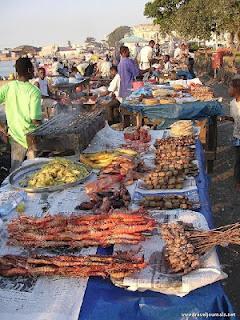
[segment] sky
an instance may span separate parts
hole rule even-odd
[[[8,0],[1,3],[1,25],[0,48],[10,47],[12,48],[23,44],[39,46],[57,43],[55,44],[65,45],[68,40],[74,43],[82,43],[87,36],[94,36],[98,41],[102,39],[117,27],[123,25],[127,25],[131,26],[137,24],[150,22],[143,16],[144,6],[147,0],[50,0]]]

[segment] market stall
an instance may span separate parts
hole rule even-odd
[[[40,178],[38,168],[34,176],[29,176],[29,167],[43,160],[38,159],[25,165],[4,182],[0,194],[6,194],[10,190],[29,188],[34,188],[18,195],[24,203],[24,213],[17,217],[15,209],[6,215],[1,229],[0,268],[0,285],[1,298],[0,303],[2,319],[28,319],[32,318],[65,319],[150,319],[183,319],[189,317],[185,314],[214,313],[229,313],[228,319],[237,319],[219,281],[227,276],[222,272],[213,243],[204,243],[212,248],[202,260],[200,269],[197,260],[185,260],[183,265],[169,264],[174,268],[178,265],[180,272],[169,272],[159,259],[163,252],[163,247],[169,250],[162,242],[163,228],[175,225],[176,221],[183,221],[180,227],[189,225],[188,233],[193,234],[197,230],[204,232],[208,235],[213,226],[208,193],[208,181],[204,167],[204,157],[201,144],[193,134],[198,135],[199,131],[188,123],[182,122],[172,126],[171,130],[147,130],[143,128],[134,131],[116,132],[108,126],[100,130],[80,158],[87,171],[80,169],[77,163],[73,164],[65,160],[56,160],[50,174],[45,172],[51,164],[50,162]],[[75,186],[58,183],[54,185],[57,191],[50,190],[60,170],[54,166],[67,166],[61,174],[61,179],[66,183],[82,183]],[[154,195],[154,203],[147,203],[156,208],[146,213],[147,205],[139,209],[139,203]],[[184,137],[174,137],[178,132],[190,134]],[[198,259],[197,255],[190,250],[191,259]],[[45,188],[44,192],[36,191],[36,188]],[[227,228],[218,232],[230,232]],[[218,237],[216,244],[222,244]],[[170,164],[175,168],[170,172]],[[205,316],[193,316],[200,319]],[[138,149],[139,156],[133,149]],[[82,236],[83,227],[86,233]],[[78,275],[82,278],[71,278]],[[155,170],[154,162],[159,170]],[[191,229],[194,224],[197,229]],[[192,248],[188,242],[188,248]]]
[[[189,120],[196,120],[196,122],[201,128],[200,138],[205,150],[207,163],[208,172],[213,171],[213,163],[216,158],[217,140],[217,116],[222,115],[222,105],[213,95],[209,88],[203,86],[198,79],[183,81],[184,80],[170,81],[170,84],[158,85],[149,84],[133,92],[129,97],[125,99],[121,105],[121,111],[123,115],[123,121],[125,126],[129,126],[131,122],[138,126],[142,126],[143,122],[150,123],[156,126],[160,129],[164,129],[169,127],[174,121],[182,119]]]

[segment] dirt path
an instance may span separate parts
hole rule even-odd
[[[214,172],[211,176],[210,193],[215,224],[217,227],[225,224],[229,224],[240,221],[240,200],[239,193],[235,191],[233,177],[234,155],[233,149],[231,145],[232,133],[232,124],[228,122],[218,124],[218,142],[217,159],[214,166]],[[234,306],[236,312],[240,315],[240,279],[239,275],[240,261],[240,247],[225,248],[219,248],[220,261],[223,267],[223,270],[228,274],[228,278],[223,283],[225,290]],[[223,97],[223,102],[226,113],[229,113],[229,105],[230,99],[227,93],[227,87],[221,84],[217,84],[209,80],[208,82],[214,90],[216,95]]]

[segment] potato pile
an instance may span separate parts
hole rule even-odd
[[[188,146],[195,145],[195,140],[194,136],[185,136],[183,137],[169,137],[162,139],[157,139],[155,143],[155,147],[161,150],[163,150],[166,148],[164,147],[173,146]]]
[[[194,253],[194,246],[190,243],[188,241],[186,233],[184,229],[184,225],[177,223],[162,224],[160,228],[161,233],[162,237],[166,244],[165,251],[165,257],[170,269],[170,273],[182,273],[186,274],[200,267],[200,260],[199,255]]]
[[[142,186],[144,188],[148,190],[155,189],[182,189],[185,178],[185,177],[182,172],[183,171],[175,170],[167,171],[159,169],[155,169],[155,170],[146,175],[143,180],[144,182]]]
[[[156,195],[148,195],[143,198],[140,202],[141,206],[147,207],[150,208],[156,208],[161,210],[182,209],[191,209],[193,208],[193,204],[186,196],[172,195],[168,196]]]

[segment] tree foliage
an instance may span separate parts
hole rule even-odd
[[[146,4],[144,13],[146,17],[153,18],[154,23],[159,24],[160,28],[163,33],[172,33],[170,32],[175,31],[181,36],[187,39],[194,38],[198,38],[204,40],[210,39],[213,30],[220,33],[226,31],[239,33],[240,27],[240,0],[155,0]]]
[[[117,28],[112,32],[108,35],[108,39],[107,41],[110,47],[116,46],[114,45],[119,42],[123,37],[131,31],[131,28],[127,26],[121,26]]]

